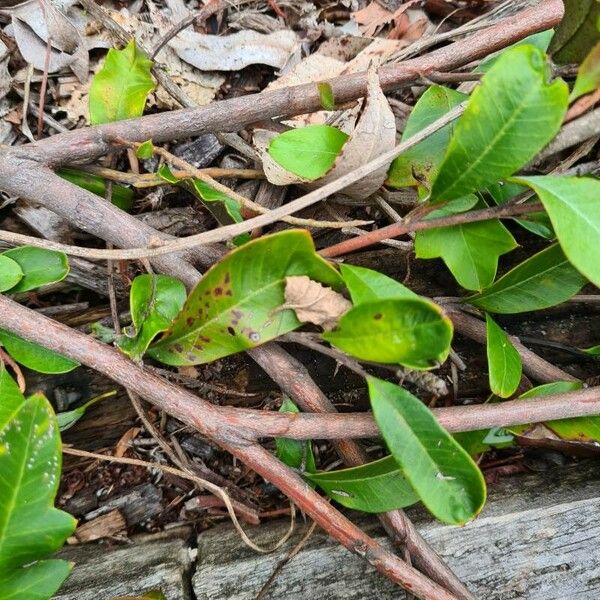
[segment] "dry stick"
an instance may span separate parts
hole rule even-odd
[[[34,160],[53,166],[92,160],[111,151],[111,142],[115,137],[140,142],[152,139],[156,143],[189,137],[215,131],[236,131],[249,124],[271,118],[301,114],[320,109],[321,101],[317,85],[311,83],[215,102],[202,107],[144,116],[140,118],[81,129],[52,137],[36,143],[18,148],[20,157],[24,151]],[[563,16],[562,0],[545,0],[539,4],[491,26],[480,33],[415,59],[381,68],[379,72],[380,82],[386,92],[409,84],[431,71],[451,71],[508,46],[532,34],[555,26]],[[367,82],[366,72],[354,75],[346,75],[329,80],[336,101],[339,105],[365,95]],[[81,0],[86,7],[90,0]]]
[[[303,410],[313,413],[336,413],[337,409],[318,387],[314,385],[305,366],[277,345],[271,345],[268,355],[257,348],[248,353],[265,371],[269,368],[271,376],[280,387],[298,403]],[[440,557],[426,542],[402,510],[398,509],[378,516],[387,533],[396,544],[406,548],[412,560],[423,572],[457,596],[466,600],[474,598],[469,591]],[[356,466],[369,462],[369,457],[359,444],[349,439],[342,439],[334,442],[337,452],[349,466]],[[291,366],[295,375],[292,379],[288,376]]]
[[[245,447],[261,437],[285,437],[293,439],[341,439],[379,437],[379,429],[369,413],[319,414],[310,413],[292,414],[222,406],[216,406],[190,392],[168,382],[134,363],[118,351],[80,332],[21,305],[0,294],[0,327],[28,340],[80,362],[110,378],[125,387],[136,387],[138,394],[152,404],[219,443]],[[468,431],[600,414],[600,385],[578,391],[536,398],[460,407],[434,408],[433,412],[441,425],[451,432]],[[288,382],[285,388],[302,388],[309,377],[304,366],[299,367],[307,374]],[[283,362],[285,353],[281,352],[277,359]],[[262,347],[251,351],[256,360],[256,354]],[[270,375],[276,370],[269,368]]]
[[[518,352],[522,359],[524,372],[536,380],[543,383],[549,383],[559,381],[578,381],[578,379],[570,374],[548,362],[524,346],[516,336],[509,336],[513,345]],[[474,317],[454,307],[449,309],[449,315],[457,332],[478,342],[484,344],[486,343],[486,328],[485,323]]]
[[[247,535],[237,518],[236,511],[243,513],[246,507],[232,500],[223,489],[187,471],[158,463],[154,463],[138,459],[101,454],[63,446],[62,452],[69,455],[98,460],[144,467],[150,469],[155,469],[191,481],[201,488],[208,490],[221,499],[229,514],[235,528],[244,542],[255,551],[261,553],[269,553],[281,547],[291,536],[293,532],[293,525],[273,547],[266,549],[256,545]]]
[[[27,340],[39,342],[46,346],[52,345],[59,352],[108,375],[126,388],[135,387],[139,395],[183,422],[193,427],[243,462],[261,476],[275,485],[320,526],[349,550],[361,556],[397,584],[426,600],[456,600],[456,596],[449,593],[380,545],[345,517],[316,492],[296,473],[255,442],[257,437],[240,420],[256,419],[257,411],[229,409],[212,405],[208,402],[164,381],[140,368],[112,348],[103,345],[83,334],[60,324],[18,304],[4,296],[0,296],[0,325],[7,330],[17,332]]]

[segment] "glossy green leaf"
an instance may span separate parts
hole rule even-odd
[[[69,168],[62,168],[57,171],[58,175],[76,185],[94,193],[99,196],[105,197],[107,188],[105,180],[101,177],[80,170]],[[125,211],[130,211],[133,207],[135,194],[133,190],[113,182],[111,188],[111,203]]]
[[[35,395],[25,400],[4,369],[0,367],[0,390],[2,401],[0,405],[0,480],[0,597],[5,598],[17,598],[21,600],[48,599],[68,574],[69,564],[64,561],[51,561],[35,562],[47,557],[60,548],[68,536],[73,532],[76,522],[70,515],[53,507],[59,483],[61,463],[60,437],[52,407],[42,395]]]
[[[522,373],[522,364],[520,356],[512,344],[508,336],[493,320],[490,316],[486,315],[486,341],[489,380],[490,388],[493,393],[502,398],[508,398],[515,392],[520,382]]]
[[[18,263],[7,256],[0,254],[0,293],[9,290],[18,284],[24,275]]]
[[[37,288],[41,286],[59,281],[65,278],[69,271],[67,258],[64,253],[31,246],[21,246],[4,252],[3,256],[7,257],[18,263],[23,273],[23,277],[11,290],[11,292],[24,292]]]
[[[429,409],[417,398],[399,386],[373,377],[368,377],[368,385],[373,413],[382,435],[394,458],[398,463],[407,479],[429,511],[438,519],[447,523],[461,525],[475,517],[482,510],[486,497],[486,489],[483,476],[469,455],[439,423]]]
[[[272,140],[268,149],[269,156],[281,166],[292,173],[309,180],[316,180],[323,176],[330,170],[348,138],[347,134],[334,127],[326,125],[310,125],[310,126],[289,130],[279,135]]]
[[[544,53],[537,48],[528,45],[517,47],[503,53],[484,77],[473,93],[467,108],[455,127],[446,155],[433,185],[431,196],[434,201],[455,199],[481,189],[513,173],[528,162],[552,139],[559,129],[568,106],[568,86],[560,79],[549,84],[549,72]]]
[[[474,71],[476,72],[483,73],[487,72],[494,65],[504,52],[511,51],[513,48],[524,45],[532,45],[544,52],[546,52],[554,34],[554,30],[550,29],[534,34],[533,34],[508,47],[496,54],[483,60]]]
[[[409,506],[419,501],[419,497],[403,475],[401,470],[392,455],[379,460],[355,467],[339,470],[315,473],[305,475],[309,480],[317,485],[331,498],[343,506],[356,510],[371,513],[385,512]]]
[[[388,174],[387,185],[397,188],[427,184],[433,180],[443,160],[452,134],[456,125],[455,120],[399,156],[393,161]],[[468,96],[454,90],[440,86],[431,86],[419,99],[409,116],[402,137],[403,142],[433,123],[462,102],[468,99]]]
[[[317,84],[320,99],[321,107],[326,110],[335,110],[335,101],[334,96],[333,89],[329,83],[325,82],[321,82]]]
[[[26,367],[41,373],[51,374],[66,373],[78,367],[78,363],[60,354],[56,353],[34,343],[25,340],[5,330],[0,329],[0,343],[16,362]]]
[[[149,354],[158,360],[173,365],[189,365],[209,362],[230,354],[252,348],[301,326],[292,309],[281,309],[284,303],[285,277],[303,275],[333,288],[340,288],[342,284],[340,276],[332,266],[316,254],[312,239],[306,231],[289,230],[252,241],[233,251],[209,270],[188,297],[183,309],[168,332],[149,349]]]
[[[600,18],[600,0],[563,0],[565,7],[565,13],[561,22],[558,26],[549,48],[549,52],[555,61],[560,64],[581,63],[594,45],[600,41],[600,32],[598,26]]]
[[[565,254],[572,264],[594,284],[600,286],[600,214],[600,180],[587,177],[547,176],[532,176],[530,177],[520,177],[517,181],[530,186],[538,195],[548,213],[559,242]]]
[[[141,159],[149,159],[153,157],[154,151],[154,146],[151,140],[147,140],[138,146],[136,152],[136,156]]]
[[[346,264],[341,264],[340,267],[341,276],[350,294],[351,299],[354,305],[385,299],[402,298],[418,298],[420,297],[405,286],[391,278],[381,273],[367,268]]]
[[[117,391],[113,390],[97,396],[91,399],[82,405],[72,410],[59,413],[56,416],[60,432],[67,430],[78,422],[84,415],[89,408],[98,402],[106,398],[116,396]]]
[[[586,283],[586,279],[571,265],[558,244],[554,244],[529,258],[512,269],[481,293],[468,299],[471,304],[490,312],[510,314],[544,309],[564,302],[579,292]]]
[[[292,468],[302,470],[303,473],[312,473],[316,471],[316,467],[311,444],[309,441],[305,441],[283,438],[275,438],[276,448],[276,453],[279,459],[285,464]],[[282,403],[279,412],[288,413],[300,413],[299,409],[287,396]]]
[[[453,332],[452,323],[442,312],[438,306],[424,299],[394,298],[360,304],[344,314],[340,319],[336,328],[323,334],[323,338],[334,346],[359,359],[388,364],[399,364],[415,369],[427,369],[435,367],[444,362],[448,355]]]
[[[522,227],[534,234],[547,239],[554,239],[555,237],[549,218],[544,211],[530,213],[524,218],[512,219]],[[500,181],[487,187],[488,192],[497,205],[502,205],[506,203],[522,193],[528,191],[527,187],[508,181]],[[530,201],[537,201],[537,197]]]
[[[184,284],[177,279],[164,275],[156,275],[144,274],[135,278],[132,284],[130,292],[130,309],[133,325],[133,331],[125,333],[118,341],[119,348],[136,361],[141,358],[152,341],[158,334],[168,329],[183,306],[187,296]]]
[[[600,87],[600,41],[589,53],[581,65],[570,97],[571,102],[584,95],[594,91]]]
[[[137,46],[133,38],[123,50],[109,49],[103,66],[94,77],[91,84],[89,95],[90,121],[92,125],[112,122],[142,116],[148,94],[156,87],[151,75],[152,62]]]
[[[459,284],[466,289],[480,291],[493,283],[495,277],[500,256],[513,250],[517,245],[513,237],[499,220],[491,220],[453,225],[449,227],[441,227],[417,232],[415,239],[415,252],[417,257],[426,259],[441,258],[452,273]],[[447,206],[430,213],[429,218],[437,218],[450,214]],[[472,195],[465,198],[474,198]]]
[[[563,440],[567,440],[585,442],[600,442],[600,417],[591,416],[549,421],[543,424],[550,429]],[[563,381],[546,384],[535,387],[520,396],[520,399],[528,399],[548,395],[572,392],[583,388],[583,383],[579,381]],[[525,432],[530,427],[526,426],[517,426],[510,427],[510,430],[518,434]]]

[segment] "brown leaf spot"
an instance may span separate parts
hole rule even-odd
[[[227,291],[226,289],[225,295],[231,297],[232,295],[232,291],[233,290],[229,289]]]
[[[383,315],[381,313],[377,313],[372,317],[376,320],[381,320]]]
[[[227,329],[228,333],[233,336],[236,336],[235,331],[233,327],[229,326]]]
[[[204,343],[206,344],[210,343],[211,339],[203,335],[200,335],[198,339]]]
[[[214,294],[215,296],[219,296],[223,295],[223,291],[222,287],[219,287],[219,286],[214,289]]]
[[[227,284],[230,282],[230,276],[229,272],[226,272],[224,276],[224,283]]]
[[[194,322],[194,318],[192,317],[187,317],[186,320],[186,324],[191,327],[192,326]]]

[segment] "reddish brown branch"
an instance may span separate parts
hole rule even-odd
[[[315,413],[336,413],[337,411],[333,404],[314,383],[305,366],[287,353],[279,346],[272,344],[267,353],[257,348],[248,353],[265,370],[269,369],[273,378],[280,388],[297,402],[303,411]],[[401,509],[378,515],[388,534],[397,545],[404,546],[408,551],[412,561],[421,571],[426,573],[435,581],[458,597],[465,600],[474,598],[467,589],[438,555],[425,541]],[[350,439],[334,440],[334,447],[348,466],[356,466],[370,461],[367,454],[356,441]],[[289,377],[290,367],[293,369],[294,377]]]
[[[436,228],[500,218],[509,218],[543,210],[543,205],[539,203],[529,203],[520,205],[509,204],[437,218],[427,219],[416,221],[405,220],[398,223],[394,223],[361,236],[349,239],[324,249],[319,252],[322,256],[330,258],[340,256],[370,246],[383,240],[393,238],[413,232]]]
[[[210,437],[236,443],[251,443],[262,437],[287,437],[293,439],[333,439],[368,438],[379,437],[378,429],[370,413],[321,414],[311,413],[293,414],[216,406],[181,388],[172,384],[135,364],[115,349],[0,295],[0,327],[87,365],[126,387],[135,388],[140,395],[155,406]],[[600,414],[600,386],[573,392],[523,400],[514,400],[499,403],[432,409],[438,420],[448,431],[458,432]]]

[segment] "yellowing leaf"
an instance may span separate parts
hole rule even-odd
[[[148,94],[156,87],[151,75],[152,61],[140,50],[133,39],[123,50],[109,49],[103,68],[95,76],[92,82],[89,95],[90,121],[93,125],[112,122],[142,116]]]

